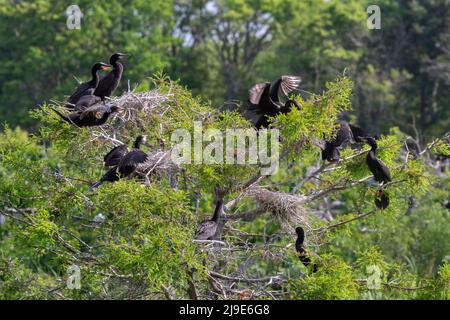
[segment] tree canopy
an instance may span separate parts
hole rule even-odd
[[[83,14],[81,29],[68,30],[64,13],[69,3],[40,0],[35,2],[0,0],[0,109],[4,127],[0,133],[0,299],[442,299],[450,299],[449,159],[450,151],[448,96],[449,92],[448,1],[381,1],[382,30],[367,30],[366,1],[229,0],[117,1],[78,1]],[[206,150],[228,130],[253,129],[252,122],[241,111],[247,103],[249,89],[253,84],[277,79],[282,73],[302,76],[301,89],[290,96],[300,107],[268,119],[280,137],[268,131],[280,160],[277,172],[263,176],[260,163],[175,163],[170,156],[174,147],[173,132],[180,129],[195,137],[197,125],[214,134],[201,140],[200,147]],[[105,125],[81,128],[60,119],[52,109],[63,111],[65,100],[79,80],[86,80],[93,62],[108,61],[111,52],[129,53],[120,87],[110,101],[119,107]],[[343,144],[338,162],[322,161],[319,141],[335,139],[342,119],[359,125],[377,139],[377,156],[389,169],[393,179],[379,187],[365,161],[370,148],[365,142]],[[139,165],[133,177],[91,188],[106,171],[102,157],[120,143],[130,146],[138,135],[146,135],[147,161]],[[218,190],[225,190],[224,207],[215,239],[196,240],[196,230],[201,221],[210,219],[216,205]],[[305,229],[304,249],[312,264],[305,267],[296,251],[297,226]],[[381,210],[375,202],[381,189],[389,195],[389,205]],[[267,134],[261,129],[254,138]],[[187,154],[195,153],[195,143]],[[244,139],[245,147],[253,143]]]

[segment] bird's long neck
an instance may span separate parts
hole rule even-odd
[[[211,221],[218,222],[223,208],[223,199],[219,199],[217,202],[217,203],[214,214],[211,220]]]
[[[371,152],[375,157],[377,150],[377,146],[376,145],[372,145],[370,150],[370,154]]]
[[[91,72],[92,77],[91,82],[91,83],[95,89],[98,86],[99,82],[99,77],[98,70],[96,69],[92,69]]]
[[[297,244],[302,245],[303,245],[305,237],[304,232],[303,230],[299,230],[297,233]]]
[[[138,138],[139,139],[136,139],[133,145],[133,148],[136,149],[140,149],[142,142],[142,140]]]
[[[278,94],[280,85],[282,80],[280,78],[272,85],[270,91],[270,95],[271,99],[275,102],[278,102],[279,100],[279,96]]]
[[[113,63],[113,71],[116,76],[121,76],[123,72],[123,66],[121,62],[117,61]]]

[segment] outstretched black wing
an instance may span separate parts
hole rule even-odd
[[[114,166],[119,164],[124,155],[128,153],[128,149],[127,145],[123,144],[115,147],[111,150],[104,156],[104,160],[105,166]]]
[[[261,83],[254,85],[249,91],[249,101],[254,105],[258,105],[261,103],[267,103],[269,100],[270,83]]]
[[[298,89],[300,85],[301,81],[301,78],[297,76],[283,75],[281,78],[280,88],[283,93],[287,96],[292,92]]]

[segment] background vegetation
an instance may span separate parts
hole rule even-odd
[[[448,140],[439,140],[449,129],[450,38],[450,1],[377,1],[382,11],[382,30],[367,30],[366,1],[231,0],[201,1],[77,1],[83,13],[81,30],[67,30],[65,12],[70,1],[16,1],[0,0],[0,120],[7,123],[0,137],[0,299],[37,298],[62,299],[228,298],[335,299],[450,299],[449,191]],[[160,141],[170,141],[170,129],[200,121],[210,128],[251,127],[239,114],[220,107],[230,100],[246,101],[248,88],[254,83],[273,80],[281,74],[298,74],[303,78],[301,95],[296,97],[303,109],[275,119],[273,125],[281,129],[283,162],[276,175],[257,181],[267,197],[246,197],[228,208],[220,245],[192,242],[197,224],[214,209],[214,184],[229,188],[228,202],[238,197],[257,176],[260,168],[249,166],[184,166],[175,189],[169,176],[163,176],[144,186],[133,180],[103,185],[96,193],[86,190],[104,171],[101,158],[113,145],[95,129],[77,129],[49,114],[49,101],[63,101],[77,83],[73,76],[86,80],[92,62],[106,60],[113,51],[129,53],[124,79],[118,93],[131,90],[136,93],[151,90],[170,97],[160,107],[171,107],[168,113],[145,116],[138,125],[131,123],[119,129],[117,139],[128,144],[140,132],[150,136],[150,152],[160,147]],[[364,162],[365,149],[346,148],[342,153],[346,161],[324,167],[314,140],[332,134],[337,117],[342,116],[374,133],[381,133],[380,156],[392,170],[394,181],[389,187],[391,203],[386,211],[375,210],[373,199],[376,189]],[[266,207],[273,192],[303,200],[301,211],[307,213],[308,246],[320,268],[315,274],[300,264],[293,248],[294,238],[290,223]],[[81,267],[81,290],[67,289],[67,268],[73,264]],[[381,288],[374,290],[367,286],[374,264],[381,272]],[[174,81],[152,75],[162,70]],[[115,129],[118,118],[109,124]]]

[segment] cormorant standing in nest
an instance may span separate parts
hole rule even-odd
[[[248,109],[256,113],[258,117],[255,127],[258,129],[262,128],[268,128],[269,124],[268,117],[273,117],[280,113],[288,113],[291,109],[291,105],[295,105],[298,109],[299,107],[295,100],[290,99],[283,105],[279,99],[279,94],[280,88],[286,97],[291,92],[297,89],[301,81],[301,77],[283,75],[272,86],[270,82],[257,84],[252,87],[249,92],[249,105]]]
[[[115,105],[108,105],[98,104],[89,107],[82,111],[78,111],[65,115],[61,113],[57,110],[52,108],[53,111],[59,115],[62,119],[79,127],[94,126],[99,126],[104,124],[108,119],[110,115],[118,111],[120,109]]]
[[[377,207],[378,208],[383,210],[387,208],[389,205],[389,197],[386,191],[382,189],[379,189],[376,194],[375,199],[375,204]]]
[[[118,171],[120,175],[120,178],[130,177],[135,171],[138,165],[145,162],[149,156],[140,149],[141,144],[145,142],[146,139],[145,136],[138,136],[134,144],[133,149],[124,155],[120,160],[118,167]]]
[[[92,95],[97,87],[99,83],[99,78],[98,71],[102,70],[103,71],[109,70],[110,66],[105,63],[101,62],[97,62],[92,66],[91,70],[92,78],[90,81],[80,84],[73,94],[69,97],[65,106],[69,109],[73,109],[81,97],[88,95]]]
[[[126,144],[122,144],[120,145],[115,147],[108,152],[104,157],[104,162],[106,167],[117,166],[120,162],[120,161],[123,157],[123,156],[129,152],[128,146]],[[136,138],[136,139],[134,143],[134,147],[138,149],[139,149],[141,141],[144,139],[141,135]]]
[[[110,97],[119,84],[123,73],[123,66],[120,60],[127,54],[119,53],[114,53],[110,58],[110,64],[114,67],[111,71],[101,79],[93,95],[99,96],[102,100],[105,100],[105,97]]]
[[[377,144],[374,138],[368,137],[364,140],[372,147],[366,157],[366,162],[370,171],[371,171],[374,177],[374,180],[383,184],[391,181],[391,176],[390,172],[388,168],[381,160],[377,158],[376,154],[377,148]]]
[[[203,221],[197,228],[196,239],[199,240],[212,240],[216,234],[219,224],[221,215],[223,211],[223,208],[225,192],[220,190],[216,189],[217,201],[216,207],[213,216],[210,220]]]
[[[115,147],[104,156],[105,167],[111,167],[100,180],[92,185],[91,189],[95,188],[106,182],[114,182],[122,178],[130,176],[135,170],[138,164],[145,162],[147,159],[147,154],[140,150],[140,146],[145,143],[147,137],[139,135],[136,139],[133,145],[133,150],[128,151],[128,147],[124,144]]]
[[[303,228],[298,226],[295,230],[297,234],[297,239],[295,243],[295,247],[299,257],[299,259],[305,267],[307,267],[311,264],[311,260],[303,246],[305,238],[305,233]],[[316,272],[318,268],[317,264],[313,264],[313,270],[314,274]]]

